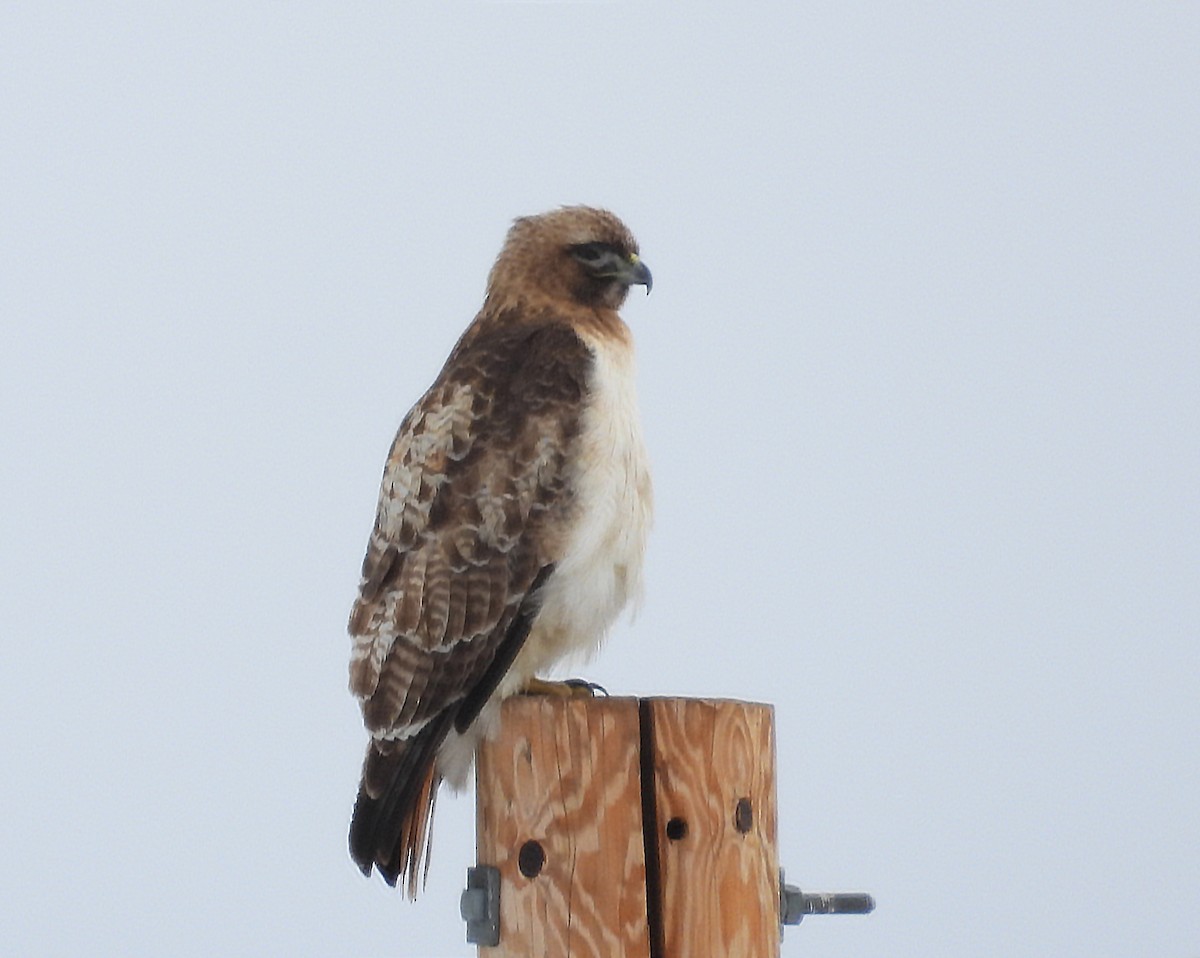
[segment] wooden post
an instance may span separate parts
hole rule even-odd
[[[500,944],[480,949],[481,958],[559,958],[778,958],[780,931],[773,712],[769,706],[725,700],[517,697],[504,702],[500,735],[480,748],[477,764],[477,850],[479,863],[500,869]]]

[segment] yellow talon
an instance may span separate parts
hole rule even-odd
[[[530,695],[543,695],[566,698],[594,697],[595,691],[598,687],[578,680],[572,681],[553,681],[545,680],[534,677],[529,680],[521,690],[521,694]]]

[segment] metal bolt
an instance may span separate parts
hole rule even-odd
[[[780,875],[780,919],[782,925],[797,925],[807,915],[830,914],[867,914],[874,910],[875,904],[873,897],[865,893],[804,893],[797,886],[785,884],[782,869]]]
[[[460,900],[460,913],[467,926],[466,941],[471,944],[493,947],[499,944],[499,916],[500,872],[496,867],[487,864],[467,869],[467,888],[462,892]]]

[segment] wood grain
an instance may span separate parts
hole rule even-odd
[[[481,747],[477,761],[477,861],[498,866],[502,877],[500,945],[479,950],[483,958],[778,958],[780,942],[774,725],[771,706],[726,700],[646,699],[610,698],[566,700],[546,697],[516,697],[504,703],[499,736]],[[647,849],[655,873],[647,878]]]
[[[650,958],[639,763],[639,718],[636,698],[565,700],[546,697],[514,697],[504,703],[499,736],[481,746],[477,759],[477,861],[497,866],[502,876],[500,945],[478,950],[486,958],[545,956],[556,958]],[[533,878],[521,873],[521,848],[531,841],[539,843],[546,859]],[[527,867],[537,857],[532,846],[527,854]]]
[[[726,700],[650,699],[663,925],[664,956],[668,958],[775,958],[780,948],[778,855],[773,710],[770,706]]]

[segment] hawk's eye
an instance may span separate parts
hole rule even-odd
[[[592,242],[571,246],[570,251],[573,256],[586,266],[593,267],[600,267],[617,252],[608,244],[597,242]]]

